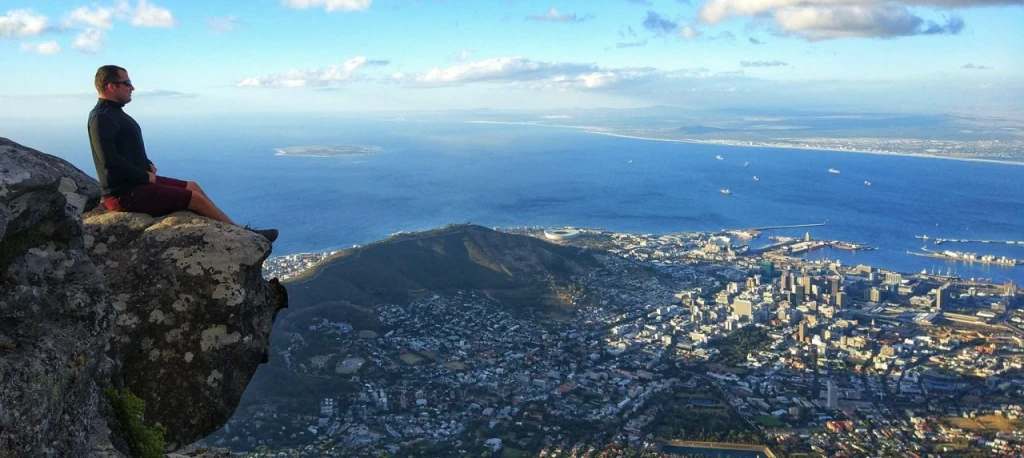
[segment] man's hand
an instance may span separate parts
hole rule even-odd
[[[149,180],[150,183],[156,183],[156,174],[153,172],[148,172]]]
[[[151,162],[150,167],[150,173],[154,174],[154,176],[157,172],[157,168]]]

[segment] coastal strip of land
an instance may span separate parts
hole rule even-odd
[[[620,133],[593,126],[579,126],[548,124],[533,122],[490,121],[468,121],[468,123],[481,124],[498,124],[556,128],[580,130],[586,133],[629,139],[652,141],[727,146],[809,150],[881,155],[924,158],[1000,164],[1005,165],[1024,166],[1024,161],[1018,161],[975,157],[955,156],[921,153],[907,153],[841,148],[831,148],[820,146],[807,146],[766,142],[762,141],[711,139],[691,139],[655,137]],[[840,137],[834,140],[842,140]]]

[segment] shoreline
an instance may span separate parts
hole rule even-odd
[[[500,124],[558,128],[580,130],[585,133],[637,140],[654,141],[736,147],[759,148],[791,149],[877,155],[885,156],[914,157],[918,158],[952,160],[956,161],[988,163],[1018,166],[1024,166],[1024,161],[949,156],[930,154],[904,153],[846,149],[800,146],[796,145],[764,144],[752,145],[740,140],[713,140],[681,139],[650,137],[626,134],[600,130],[592,126],[575,126],[544,124],[533,122],[490,121],[468,121],[468,123],[483,124]]]

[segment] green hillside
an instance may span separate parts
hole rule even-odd
[[[427,295],[451,293],[460,290],[477,290],[514,310],[525,307],[557,310],[566,304],[563,294],[570,285],[571,275],[583,274],[600,265],[591,252],[577,248],[552,244],[536,238],[499,232],[475,225],[458,225],[427,232],[406,234],[367,246],[342,251],[301,275],[287,282],[291,307],[287,315],[293,319],[314,311],[319,316],[330,319],[335,314],[349,323],[360,313],[370,314],[375,305],[383,303],[399,303]]]

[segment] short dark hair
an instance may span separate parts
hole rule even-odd
[[[102,92],[104,87],[108,84],[116,82],[120,79],[119,71],[127,71],[123,68],[115,65],[106,65],[99,67],[96,73],[94,82],[97,92]]]

